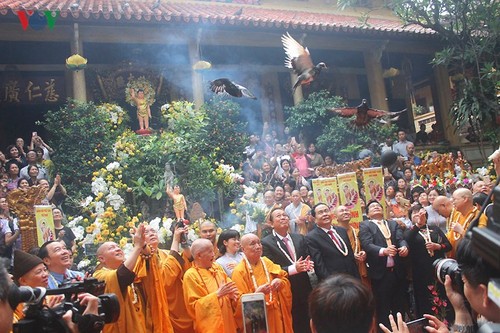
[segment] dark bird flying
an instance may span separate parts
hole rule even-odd
[[[285,63],[285,67],[289,68],[294,70],[298,77],[293,87],[294,92],[299,85],[307,85],[315,79],[320,73],[323,68],[328,68],[324,62],[317,63],[316,67],[313,63],[308,49],[303,47],[302,45],[293,38],[287,32],[285,36],[284,34],[281,38],[286,55]]]
[[[356,116],[353,124],[359,127],[363,127],[367,125],[371,120],[376,119],[383,124],[388,122],[382,118],[388,118],[389,121],[395,121],[399,118],[399,114],[404,112],[408,109],[400,110],[402,111],[393,112],[369,108],[367,104],[367,100],[363,99],[361,104],[357,107],[353,107],[339,108],[331,109],[331,111],[343,117],[351,117]]]
[[[234,97],[246,97],[252,99],[257,99],[247,88],[229,80],[230,79],[224,78],[220,78],[210,82],[210,88],[213,92],[217,94],[221,94],[226,93]]]

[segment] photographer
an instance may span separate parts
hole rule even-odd
[[[12,332],[12,325],[14,321],[13,310],[10,304],[12,289],[12,281],[6,269],[9,263],[6,259],[0,259],[0,333],[7,333]],[[78,295],[81,305],[87,307],[82,315],[94,316],[98,314],[98,297],[85,293]],[[74,333],[85,332],[90,332],[89,327],[80,327],[72,321],[72,312],[70,309],[63,317],[63,319],[68,328],[68,332]]]
[[[480,326],[486,322],[500,323],[500,307],[488,297],[488,284],[490,279],[500,278],[500,272],[493,267],[474,251],[468,238],[464,238],[459,244],[457,254],[457,259],[462,274],[462,278],[464,285],[464,294],[472,309],[479,314],[479,318],[476,323]],[[455,322],[451,329],[451,333],[473,333],[477,332],[475,320],[467,309],[465,301],[462,295],[453,288],[452,279],[446,275],[445,286],[447,295],[455,311]],[[432,315],[424,315],[428,319],[430,325],[425,328],[427,332],[434,333],[446,333],[450,332],[445,324]],[[392,331],[381,325],[382,330],[386,333],[405,333],[409,332],[399,313],[397,326],[392,317],[391,322]]]

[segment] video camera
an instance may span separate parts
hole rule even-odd
[[[61,318],[68,310],[72,310],[72,321],[77,324],[79,328],[85,327],[85,330],[81,330],[89,333],[96,332],[100,332],[106,323],[112,323],[117,321],[120,314],[120,306],[117,298],[115,294],[103,294],[105,283],[101,282],[94,278],[87,278],[82,281],[63,283],[60,288],[47,290],[41,287],[33,288],[24,286],[18,287],[13,284],[10,289],[8,299],[12,308],[16,308],[21,303],[25,303],[28,307],[25,313],[25,317],[14,325],[13,332],[26,333],[36,333],[40,332],[49,333],[64,333],[69,332],[68,327]],[[99,300],[98,316],[88,315],[83,315],[85,308],[81,305],[76,297],[79,293],[89,293],[97,296]],[[59,305],[53,308],[47,307],[44,303],[45,296],[50,295],[62,295],[65,297],[64,301]]]

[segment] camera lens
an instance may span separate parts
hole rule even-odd
[[[433,265],[435,269],[437,279],[440,283],[444,284],[446,275],[449,275],[453,284],[460,286],[462,285],[461,275],[461,271],[458,264],[457,260],[451,259],[446,258],[444,259],[438,259],[434,261]]]

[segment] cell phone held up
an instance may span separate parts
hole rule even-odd
[[[424,318],[420,318],[409,322],[407,323],[406,324],[410,333],[419,333],[426,332],[425,327],[425,326],[429,326],[429,322],[428,319]]]
[[[243,315],[244,333],[252,333],[254,332],[265,333],[269,332],[268,325],[265,297],[264,293],[251,293],[249,294],[243,294],[241,297],[242,311]]]

